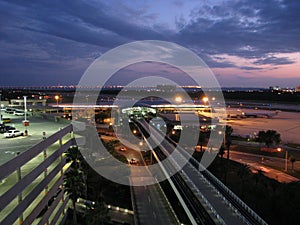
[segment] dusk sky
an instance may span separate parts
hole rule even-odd
[[[140,40],[158,40],[174,42],[191,50],[201,57],[213,71],[221,85],[225,87],[267,87],[273,85],[278,85],[284,87],[300,86],[300,1],[294,0],[219,0],[183,1],[179,0],[169,1],[111,1],[87,0],[83,1],[73,0],[42,0],[30,1],[0,0],[0,86],[15,86],[66,85],[77,84],[80,78],[88,66],[98,57],[107,51],[122,44]],[[122,85],[122,79],[118,80]]]

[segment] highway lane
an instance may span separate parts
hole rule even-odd
[[[128,148],[124,151],[119,151],[119,153],[123,155],[129,159],[133,158],[137,159],[137,164],[131,165],[131,174],[129,178],[131,183],[131,193],[133,197],[135,213],[139,224],[144,225],[153,225],[180,224],[178,219],[161,189],[158,182],[152,185],[142,186],[140,185],[147,179],[154,179],[150,171],[144,169],[146,165],[143,159],[141,152],[133,149]],[[136,146],[137,149],[142,146]]]
[[[240,163],[246,164],[250,166],[251,170],[256,171],[260,170],[264,172],[265,175],[280,182],[287,182],[300,181],[299,179],[278,170],[272,168],[269,166],[272,166],[284,168],[285,164],[285,159],[280,158],[254,154],[241,152],[234,151],[230,151],[230,159],[236,161]],[[296,161],[295,165],[295,169],[298,170],[300,169],[300,163]],[[291,167],[289,164],[289,169],[290,171]],[[226,158],[226,153],[225,156]]]
[[[196,191],[200,192],[208,201],[217,214],[217,217],[222,219],[227,224],[246,224],[250,222],[252,224],[267,224],[259,217],[236,196],[232,193],[228,192],[229,190],[224,189],[224,186],[220,185],[216,180],[217,180],[213,175],[205,171],[201,172],[196,168],[189,163],[187,163],[183,170],[187,175],[192,184],[196,188],[195,192]],[[174,147],[170,142],[170,140],[164,140],[159,147],[163,146],[163,150],[165,155],[169,155]],[[154,129],[151,134],[151,135],[155,137],[161,135],[158,131]],[[146,131],[148,129],[146,124],[140,123]],[[187,153],[183,150],[181,153],[186,157]],[[207,176],[204,179],[203,174]],[[205,187],[203,191],[201,187]],[[191,160],[194,162],[196,160]],[[198,179],[201,177],[203,179]],[[210,182],[208,182],[208,178]]]

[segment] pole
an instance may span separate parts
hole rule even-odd
[[[285,155],[285,170],[287,173],[288,169],[288,150],[286,150]]]
[[[2,106],[1,99],[2,95],[0,92],[0,124],[2,124],[2,107],[1,104]]]
[[[23,96],[24,98],[24,118],[25,132],[25,136],[29,135],[28,134],[27,128],[27,124],[25,123],[29,122],[27,120],[27,96]]]
[[[27,110],[27,96],[23,96],[24,98],[24,119],[26,122],[27,118],[27,112],[26,114]]]
[[[21,167],[18,167],[17,170],[17,182],[20,182],[22,178],[21,171]],[[21,191],[18,195],[18,204],[20,204],[21,203],[23,199],[22,197],[22,193]],[[19,224],[22,224],[23,222],[23,213],[21,213],[19,217]],[[18,152],[14,153],[18,156],[20,153],[21,152]]]

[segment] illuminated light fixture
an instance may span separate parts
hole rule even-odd
[[[181,103],[182,101],[182,97],[181,96],[177,96],[176,98],[175,96],[175,100],[177,103]]]

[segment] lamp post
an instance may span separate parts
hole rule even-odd
[[[25,136],[29,135],[28,134],[28,132],[27,128],[29,125],[29,121],[27,119],[27,96],[23,96],[24,98],[24,119],[23,124],[25,127]]]
[[[204,103],[204,105],[207,105],[208,99],[209,101],[208,97],[203,97],[202,100]]]
[[[56,97],[54,97],[56,101],[57,111],[58,114],[58,106],[59,98],[61,98],[57,95],[54,96]]]
[[[175,98],[175,102],[180,103],[182,103],[182,99],[183,100],[181,96],[176,96]]]
[[[2,106],[1,99],[2,95],[0,92],[0,124],[2,124]]]
[[[287,173],[288,169],[288,151],[286,148],[285,153],[285,170]]]

